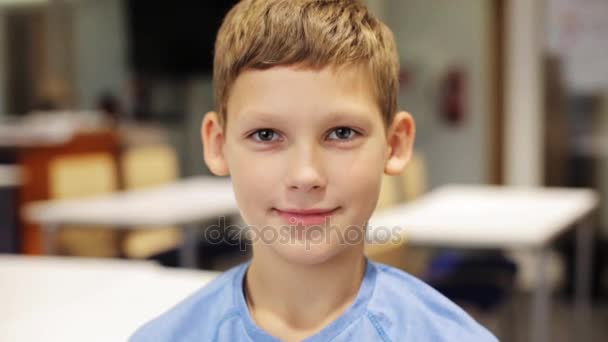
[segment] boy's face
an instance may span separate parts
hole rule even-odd
[[[320,263],[354,246],[361,247],[364,228],[376,205],[383,173],[395,174],[400,172],[409,158],[414,136],[414,123],[409,113],[398,113],[387,133],[369,81],[361,70],[355,67],[327,68],[316,70],[287,67],[274,67],[267,70],[248,70],[241,73],[234,83],[227,105],[229,116],[225,130],[218,124],[216,113],[210,113],[204,119],[202,129],[206,163],[215,174],[231,174],[236,198],[244,220],[253,230],[254,253],[278,256],[296,263],[309,264]]]

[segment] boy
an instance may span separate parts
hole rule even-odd
[[[409,113],[397,111],[398,57],[392,32],[356,0],[243,0],[230,11],[218,32],[214,64],[214,84],[218,111],[207,113],[201,127],[205,161],[215,175],[230,175],[243,219],[252,230],[253,259],[228,271],[165,314],[145,325],[132,337],[132,341],[450,341],[495,341],[494,337],[455,305],[425,284],[399,270],[369,261],[363,254],[365,227],[376,205],[383,173],[394,175],[402,172],[410,156],[415,134],[414,120]]]

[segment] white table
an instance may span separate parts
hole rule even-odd
[[[220,272],[165,269],[152,263],[111,259],[91,259],[48,257],[31,257],[0,255],[0,340],[21,342],[56,341],[66,342],[97,341],[125,341],[141,325],[164,312],[215,278]]]
[[[169,225],[179,225],[183,227],[184,241],[181,250],[181,261],[182,265],[191,267],[195,265],[197,240],[196,229],[202,221],[218,219],[214,224],[218,224],[220,216],[239,214],[230,179],[204,176],[186,179],[164,186],[139,190],[126,191],[104,196],[85,199],[62,201],[49,201],[32,204],[26,208],[25,215],[27,219],[42,224],[44,231],[45,247],[48,253],[53,253],[55,231],[62,225],[74,224],[83,225],[107,225],[130,229],[138,229],[142,227],[147,229]]]
[[[598,205],[598,195],[590,190],[581,189],[451,185],[442,187],[430,193],[418,200],[378,212],[369,221],[369,234],[377,235],[392,229],[403,230],[411,244],[466,248],[532,249],[537,257],[537,287],[534,292],[533,307],[533,328],[531,332],[531,341],[538,342],[548,341],[549,291],[546,285],[546,266],[548,253],[551,243],[559,236],[578,225],[577,235],[576,270],[576,301],[577,327],[581,327],[580,323],[589,322],[590,306],[589,300],[592,238],[592,227],[587,220],[590,214]]]
[[[106,129],[110,126],[107,120],[101,112],[91,111],[42,111],[40,112],[31,112],[24,116],[14,116],[0,117],[0,148],[7,148],[11,149],[38,146],[54,146],[64,144],[73,138],[77,132],[91,130]]]

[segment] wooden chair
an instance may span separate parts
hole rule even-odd
[[[170,183],[178,179],[179,175],[179,164],[177,155],[174,149],[167,145],[160,144],[132,147],[124,151],[121,157],[121,173],[125,189],[138,189]],[[126,233],[122,246],[124,255],[130,258],[146,258],[176,248],[182,241],[181,231],[176,227],[172,226],[149,228],[142,227]]]
[[[22,171],[22,182],[18,192],[18,207],[23,209],[28,203],[52,199],[50,192],[50,164],[59,157],[86,155],[94,153],[104,153],[112,157],[115,162],[119,153],[120,138],[114,129],[102,129],[92,130],[80,130],[74,134],[70,140],[58,145],[40,145],[34,144],[30,146],[16,148],[14,152],[16,161]],[[35,255],[43,253],[41,230],[39,224],[29,221],[20,215],[20,251],[26,254]],[[117,169],[113,173],[117,175]]]
[[[49,163],[49,192],[50,198],[59,200],[80,198],[110,193],[117,190],[117,180],[115,163],[111,154],[101,152],[72,155],[58,156]],[[115,257],[120,254],[119,243],[119,233],[108,226],[90,226],[84,227],[71,226],[62,228],[58,233],[57,240],[57,250],[59,254],[75,256],[102,257]]]

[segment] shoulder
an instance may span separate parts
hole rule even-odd
[[[495,337],[458,306],[431,287],[420,280],[398,269],[379,263],[373,263],[377,270],[376,286],[368,307],[368,316],[379,329],[385,329],[384,333],[390,336],[408,336],[407,340],[449,341],[455,340],[470,341],[498,341]]]
[[[225,272],[166,312],[142,326],[130,337],[129,342],[150,341],[174,341],[197,340],[211,340],[222,323],[238,315],[233,296],[235,279],[246,265],[241,264]]]

